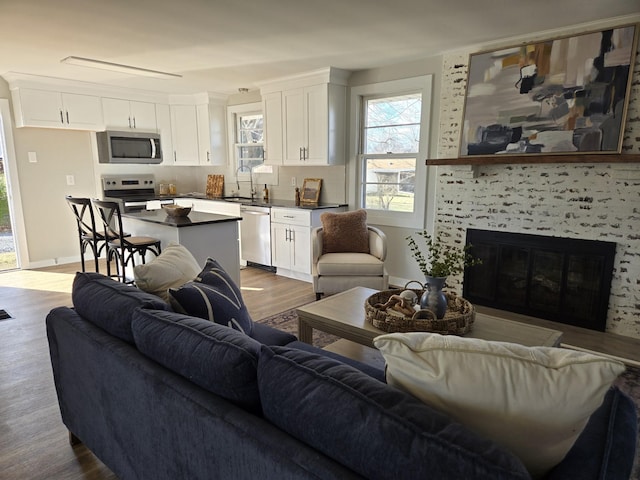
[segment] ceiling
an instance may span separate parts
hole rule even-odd
[[[255,89],[258,82],[330,66],[351,70],[369,69],[429,57],[468,46],[617,17],[640,14],[640,0],[328,0],[0,0],[0,75],[10,72],[35,74],[166,93],[237,93],[239,87]],[[59,63],[66,56],[76,56],[180,74],[183,78],[171,79],[151,78]]]

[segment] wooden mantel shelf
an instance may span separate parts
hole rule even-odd
[[[481,165],[504,164],[540,164],[563,163],[636,163],[640,162],[640,154],[582,154],[540,155],[527,154],[523,155],[504,155],[482,156],[470,156],[454,158],[432,159],[425,159],[426,166],[447,165]]]

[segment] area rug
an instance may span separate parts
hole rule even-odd
[[[291,309],[257,321],[258,323],[262,323],[294,335],[298,337],[298,319],[296,309]],[[340,339],[339,337],[323,332],[314,329],[313,334],[313,345],[317,347],[322,348]]]
[[[614,383],[619,388],[630,396],[634,400],[638,414],[638,418],[640,418],[640,368],[631,366],[628,366],[626,370]],[[258,323],[263,323],[268,325],[298,336],[298,318],[296,313],[296,309],[291,309],[271,316],[258,321]],[[314,330],[313,335],[313,345],[322,348],[339,339],[337,336]],[[630,480],[640,480],[640,432],[638,438],[638,451],[632,474]]]

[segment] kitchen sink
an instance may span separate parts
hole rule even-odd
[[[236,196],[234,197],[222,197],[222,199],[226,201],[237,202],[242,202],[252,201],[256,200],[251,198],[252,197],[240,197]]]

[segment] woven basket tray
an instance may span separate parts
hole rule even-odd
[[[401,332],[423,331],[442,334],[464,335],[471,330],[475,319],[475,309],[470,302],[452,292],[446,292],[448,306],[445,315],[442,319],[437,319],[431,310],[420,310],[411,316],[405,316],[396,311],[380,308],[394,295],[398,295],[406,289],[380,291],[365,300],[365,312],[367,321],[377,328],[388,333]],[[415,292],[419,299],[424,290],[408,289]]]

